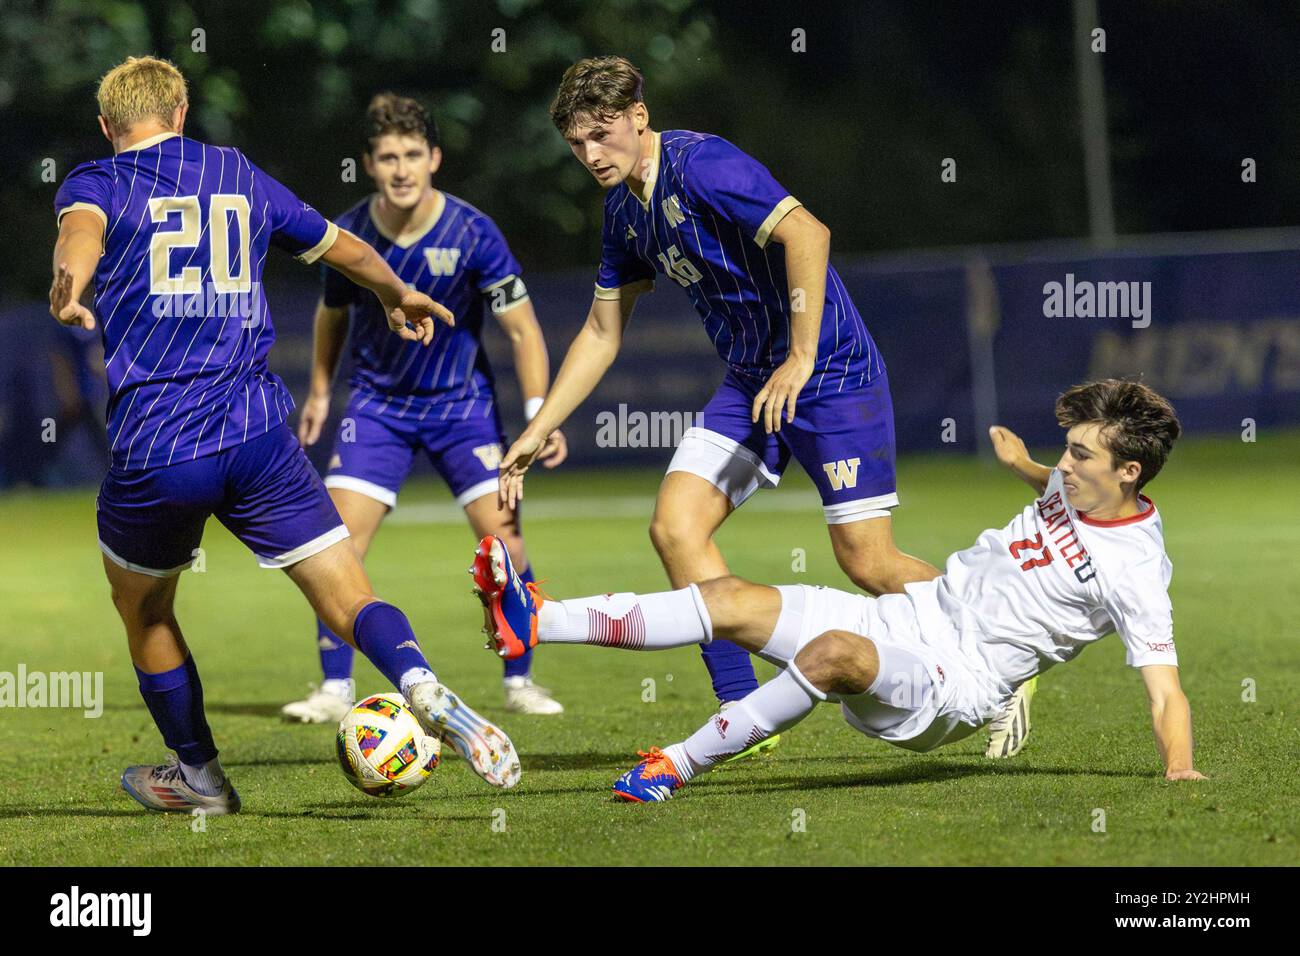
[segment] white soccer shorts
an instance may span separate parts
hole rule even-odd
[[[990,701],[988,687],[975,676],[950,633],[936,633],[923,637],[910,601],[903,595],[890,595],[881,600],[825,587],[793,585],[777,587],[782,597],[782,608],[773,635],[759,656],[783,668],[806,644],[827,631],[838,630],[864,636],[875,644],[881,667],[876,681],[865,694],[836,697],[846,722],[862,733],[905,749],[923,752],[965,737],[996,713],[997,700]]]

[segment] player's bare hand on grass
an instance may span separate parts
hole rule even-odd
[[[1187,769],[1183,770],[1170,770],[1165,773],[1165,780],[1176,781],[1188,780],[1195,781],[1202,781],[1207,779],[1204,775],[1194,769]]]
[[[548,469],[553,469],[567,459],[568,451],[566,438],[558,428],[551,433],[542,447],[541,451],[536,456],[536,460]]]
[[[49,294],[51,315],[64,325],[90,330],[95,327],[95,319],[91,310],[78,301],[74,300],[72,293],[72,275],[65,263],[61,264],[51,286]]]
[[[455,324],[454,316],[450,311],[424,294],[413,290],[408,290],[394,305],[386,304],[390,329],[404,339],[427,345],[432,341],[435,327],[435,318],[450,326]]]
[[[523,484],[524,476],[533,462],[538,459],[546,445],[546,441],[526,430],[510,448],[499,466],[499,484],[498,507],[513,509],[523,496]]]
[[[777,368],[754,399],[750,421],[757,422],[762,416],[766,433],[780,431],[783,410],[787,423],[794,420],[797,397],[811,376],[814,366],[814,359],[791,355]]]
[[[1008,467],[1013,468],[1029,459],[1028,449],[1022,439],[1009,429],[1002,426],[992,426],[989,431],[994,450],[999,462]]]
[[[312,446],[317,442],[328,419],[330,408],[330,394],[320,395],[313,394],[308,397],[302,407],[298,429],[298,438],[301,445],[305,447]]]

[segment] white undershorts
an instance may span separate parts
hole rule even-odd
[[[684,433],[666,472],[685,472],[700,477],[717,487],[730,501],[736,509],[761,488],[776,488],[782,476],[770,470],[754,452],[729,437],[702,427],[691,427]],[[897,493],[892,493],[822,506],[827,524],[842,524],[890,515],[890,511],[899,504]]]
[[[912,603],[906,595],[888,595],[880,599],[824,587],[792,585],[777,587],[782,596],[782,609],[773,635],[759,656],[783,668],[806,644],[827,631],[840,630],[867,637],[875,644],[883,668],[868,693],[838,697],[845,721],[864,734],[913,751],[927,751],[969,735],[999,711],[1002,697],[977,672],[958,646],[954,635],[935,625],[923,636]]]

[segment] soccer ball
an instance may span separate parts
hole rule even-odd
[[[426,734],[400,693],[384,693],[370,696],[354,705],[340,724],[336,740],[337,757],[344,775],[353,786],[372,797],[391,797],[406,795],[423,784],[439,763],[441,747],[440,739]]]

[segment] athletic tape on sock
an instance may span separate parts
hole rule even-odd
[[[704,629],[705,639],[699,643],[707,645],[713,642],[713,631],[711,618],[699,587],[694,582],[688,585],[696,609]]]
[[[823,702],[831,700],[832,696],[815,687],[802,673],[792,660],[786,667],[786,672],[799,684],[802,689],[815,699]]]

